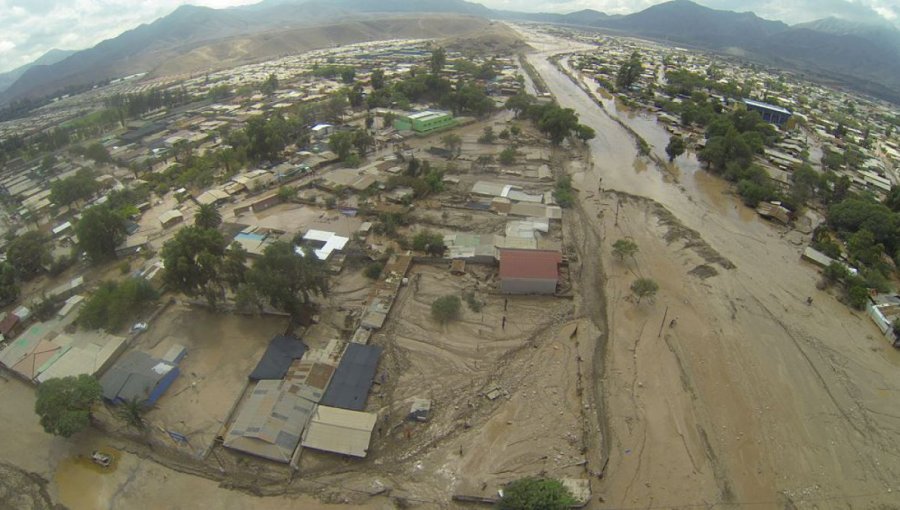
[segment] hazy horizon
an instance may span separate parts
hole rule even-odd
[[[180,6],[186,4],[223,8],[260,3],[254,0],[80,0],[75,7],[68,0],[0,0],[0,48],[0,72],[6,72],[34,61],[52,49],[77,50],[89,48],[102,41],[119,35],[144,23],[148,23],[167,15]],[[892,0],[694,0],[700,4],[714,8],[740,12],[751,11],[763,18],[783,21],[790,24],[802,23],[832,16],[854,21],[891,23],[895,28],[900,28],[900,6]],[[611,14],[629,14],[668,0],[484,0],[478,2],[490,8],[531,12],[570,12],[585,9],[592,9]]]

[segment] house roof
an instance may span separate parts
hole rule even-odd
[[[562,262],[561,252],[554,250],[535,250],[501,249],[500,254],[500,279],[509,278],[546,279],[557,279],[559,275],[558,265]]]
[[[280,380],[284,377],[294,360],[302,358],[307,350],[307,346],[300,340],[292,336],[278,335],[273,337],[268,346],[266,351],[249,377],[252,380]]]
[[[383,349],[379,346],[352,343],[347,346],[340,362],[322,399],[322,404],[345,409],[360,410],[364,409],[377,367],[378,361]]]
[[[17,363],[10,367],[13,371],[17,372],[29,380],[32,380],[45,369],[49,366],[48,364],[63,347],[51,341],[42,339],[31,347]]]
[[[162,213],[159,217],[159,221],[164,224],[176,219],[183,219],[183,213],[179,210],[173,209]]]
[[[111,401],[116,400],[137,400],[141,401],[147,399],[160,381],[173,370],[178,369],[174,364],[155,358],[144,352],[138,351],[132,351],[127,353],[106,372],[100,379],[104,398]]]
[[[94,375],[106,365],[125,343],[125,338],[111,335],[99,335],[91,334],[90,337],[76,340],[70,339],[71,344],[69,349],[64,352],[45,370],[37,376],[38,382],[43,382],[51,378],[59,378],[84,374]],[[54,340],[58,343],[62,343],[59,338]]]
[[[377,419],[377,414],[340,409],[319,404],[304,435],[302,446],[311,448],[358,457],[365,457],[369,448],[372,432]]]
[[[0,321],[0,334],[7,335],[12,331],[19,322],[20,318],[11,312],[6,314],[6,315],[2,321]]]
[[[224,446],[279,462],[289,463],[313,412],[315,403],[302,397],[300,385],[274,380],[262,380],[257,382],[249,398],[245,401],[225,437]]]

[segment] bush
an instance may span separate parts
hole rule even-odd
[[[444,324],[458,319],[461,311],[461,301],[457,296],[449,295],[438,298],[431,305],[431,316],[440,323]]]
[[[576,501],[568,489],[559,480],[532,478],[525,478],[511,482],[505,487],[503,497],[499,502],[497,506],[499,510],[518,510],[529,509],[552,510],[563,510],[571,507]]]
[[[464,298],[469,308],[474,312],[478,313],[483,309],[484,303],[477,300],[474,292],[468,292],[464,294]]]
[[[515,162],[517,156],[517,152],[515,148],[511,146],[509,146],[502,151],[499,156],[499,161],[501,164],[506,166],[511,165]]]
[[[573,205],[575,200],[573,190],[571,184],[571,177],[566,175],[558,178],[553,194],[556,201],[559,206],[567,209]]]

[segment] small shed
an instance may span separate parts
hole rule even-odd
[[[159,216],[159,220],[163,227],[164,228],[168,228],[172,226],[182,222],[184,219],[183,215],[181,211],[176,209],[172,209],[163,213]]]

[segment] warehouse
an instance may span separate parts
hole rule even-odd
[[[455,126],[456,122],[452,115],[448,113],[429,110],[411,114],[407,116],[398,117],[394,122],[394,127],[399,131],[413,131],[418,134],[426,134]]]

